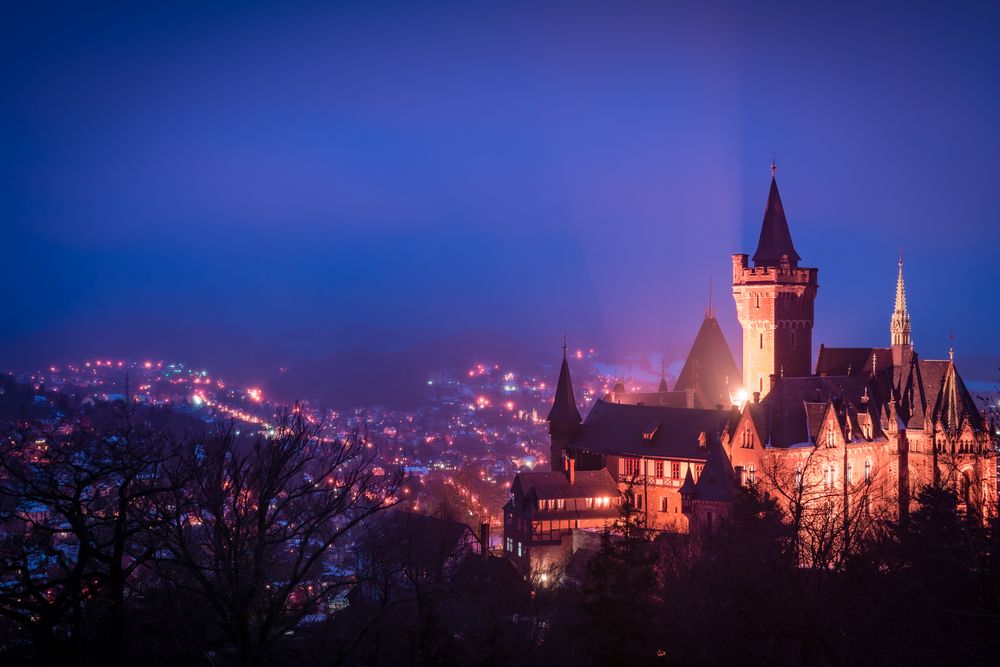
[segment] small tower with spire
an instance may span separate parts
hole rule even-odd
[[[551,469],[555,471],[564,471],[564,459],[566,447],[579,430],[582,419],[577,407],[568,364],[566,336],[564,334],[562,348],[563,356],[553,404],[548,416],[549,430],[551,441],[550,447]]]
[[[743,389],[751,394],[757,392],[763,397],[770,389],[770,378],[782,371],[790,377],[803,377],[811,374],[812,357],[811,346],[814,317],[814,302],[818,287],[818,269],[799,267],[800,257],[794,247],[776,182],[776,166],[772,161],[771,170],[772,178],[757,248],[752,258],[753,267],[747,254],[733,254],[733,293],[743,334]]]
[[[896,289],[895,303],[890,323],[891,345],[894,366],[898,368],[908,363],[912,355],[911,328],[910,318],[907,307],[903,271],[902,253],[900,253]]]

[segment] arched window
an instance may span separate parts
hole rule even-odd
[[[864,470],[864,479],[866,483],[871,483],[872,468],[872,464],[870,460],[866,460]]]
[[[755,483],[755,465],[749,465],[746,469],[746,482],[747,486],[753,486]]]
[[[802,468],[801,464],[796,466],[795,477],[795,481],[796,487],[800,490],[802,489],[804,481]]]
[[[826,447],[831,448],[835,446],[834,428],[832,424],[828,424],[825,441]]]
[[[849,485],[853,483],[853,466],[851,461],[848,460],[845,473],[846,475],[846,481]]]

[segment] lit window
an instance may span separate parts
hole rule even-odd
[[[871,481],[872,465],[871,460],[866,460],[865,465],[865,470],[864,474],[865,478],[865,482],[868,483]]]
[[[797,465],[795,473],[795,484],[798,489],[802,489],[804,481],[803,471],[801,465]]]
[[[749,487],[755,484],[755,465],[750,465],[745,468],[745,484]]]
[[[519,540],[517,543],[517,553],[518,557],[522,557],[523,555],[523,546],[522,544]]]
[[[512,553],[514,549],[513,543],[513,539],[509,537],[507,537],[505,547],[506,545],[506,550],[508,553]]]
[[[585,501],[585,507],[588,508],[593,508],[594,504],[594,498],[586,498]]]
[[[556,506],[556,508],[560,510],[565,509],[565,499],[559,499],[555,500]]]

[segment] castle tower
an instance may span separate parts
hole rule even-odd
[[[772,163],[772,180],[758,245],[750,268],[747,254],[733,254],[733,293],[743,334],[743,385],[748,394],[758,393],[762,397],[769,391],[771,375],[782,374],[793,378],[811,375],[811,342],[814,319],[814,301],[818,287],[818,269],[798,267],[800,258],[794,247],[776,183],[776,166]]]
[[[910,338],[911,329],[910,318],[907,308],[903,272],[902,256],[900,256],[894,310],[891,317],[890,328],[893,365],[898,368],[908,363],[912,355],[912,344]]]
[[[551,440],[550,449],[550,457],[551,471],[564,471],[564,456],[565,448],[579,429],[582,419],[576,404],[567,358],[567,345],[564,337],[562,363],[556,389],[553,405],[547,418]]]

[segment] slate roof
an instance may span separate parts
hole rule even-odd
[[[546,471],[518,472],[512,485],[512,490],[519,491],[522,496],[543,499],[572,499],[576,498],[615,497],[619,494],[617,485],[606,468],[598,470],[576,472],[574,484],[570,484],[566,474],[558,471]]]
[[[602,399],[594,405],[571,444],[571,448],[607,454],[704,460],[707,453],[699,446],[699,435],[704,432],[711,438],[719,434],[729,418],[730,410],[714,410],[610,403]],[[653,437],[649,440],[643,435],[653,431]]]
[[[611,403],[634,405],[645,405],[679,407],[679,408],[688,407],[688,393],[683,391],[667,391],[663,392],[632,392],[618,393],[612,392],[605,396],[605,400]]]
[[[765,213],[757,248],[753,256],[754,266],[778,266],[783,255],[787,255],[792,267],[796,266],[800,258],[794,247],[789,230],[787,221],[776,183],[776,179],[772,177]]]
[[[741,383],[742,377],[716,318],[710,315],[706,315],[698,332],[674,388],[675,392],[693,390],[696,398],[695,407],[710,409],[718,405],[729,406],[731,402],[730,387],[738,387]]]
[[[553,422],[579,424],[582,420],[576,404],[567,358],[564,350],[556,391],[552,407],[546,421]]]

